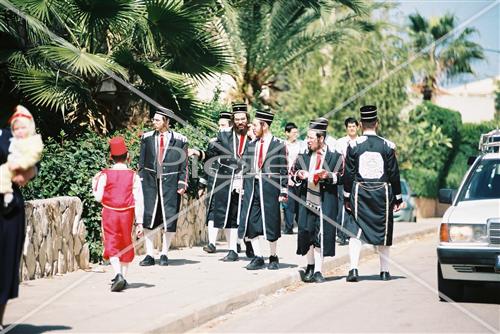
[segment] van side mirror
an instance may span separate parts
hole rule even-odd
[[[453,189],[440,189],[439,192],[439,202],[445,204],[452,204],[457,192],[457,190]]]
[[[467,161],[467,165],[470,166],[474,163],[477,157],[478,156],[470,156]]]

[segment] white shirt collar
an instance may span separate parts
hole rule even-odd
[[[376,134],[375,130],[366,130],[362,133],[365,135],[376,135]]]
[[[118,162],[120,163],[117,163],[113,164],[112,169],[119,170],[121,170],[128,169],[127,165],[124,163]]]

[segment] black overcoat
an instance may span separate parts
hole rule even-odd
[[[161,166],[158,162],[157,153],[159,149],[156,138],[158,135],[158,131],[151,131],[143,134],[141,141],[138,173],[141,178],[144,198],[144,227],[151,229],[163,224],[166,231],[171,232],[175,232],[181,200],[181,196],[176,191],[180,189],[187,189],[188,167],[187,163],[188,159],[187,151],[188,145],[187,138],[181,134],[171,131],[171,136],[164,154]],[[155,219],[156,213],[158,209],[159,204],[163,209],[161,218],[158,223]]]
[[[238,233],[240,238],[245,238],[249,224],[254,224],[253,230],[257,230],[262,231],[262,235],[269,241],[274,241],[281,237],[281,222],[279,196],[288,196],[288,176],[287,153],[285,142],[273,136],[263,161],[262,170],[258,178],[255,166],[258,139],[250,142],[244,154],[244,180],[243,193],[241,197],[240,223]],[[261,218],[256,221],[249,219],[255,192],[255,183],[257,179],[260,202],[261,214]]]
[[[311,160],[312,152],[310,151],[299,155],[292,170],[292,179],[297,185],[299,201],[298,224],[297,255],[306,255],[311,245],[321,248],[323,256],[335,256],[335,248],[336,232],[338,225],[337,218],[339,209],[337,197],[338,195],[338,184],[342,184],[343,167],[344,167],[342,155],[337,152],[333,152],[327,149],[321,169],[328,171],[330,176],[326,179],[320,180],[319,184],[321,200],[321,212],[312,209],[305,205],[307,196],[308,182],[297,178],[296,175],[299,170],[304,170],[308,171]]]

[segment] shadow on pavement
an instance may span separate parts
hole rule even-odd
[[[200,263],[200,261],[196,261],[184,259],[169,259],[168,262],[168,266],[179,266],[184,265],[195,264]]]
[[[377,275],[360,275],[358,279],[359,282],[364,281],[382,281],[379,274],[375,274]],[[404,276],[391,275],[391,280],[404,279],[406,279],[406,277]],[[346,278],[346,276],[343,276],[343,278]]]
[[[27,324],[18,324],[18,325],[11,329],[8,333],[16,334],[36,334],[54,331],[63,330],[71,330],[72,328],[73,327],[54,325],[45,325],[39,326]],[[8,326],[5,326],[6,330]]]
[[[147,288],[155,287],[156,286],[152,284],[140,283],[129,283],[129,286],[128,284],[127,289]]]

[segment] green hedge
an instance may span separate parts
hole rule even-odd
[[[458,149],[458,152],[451,164],[448,175],[446,176],[445,185],[448,188],[452,188],[457,189],[461,183],[462,179],[468,168],[467,161],[470,156],[477,156],[479,152],[478,149],[478,145],[481,134],[489,132],[499,126],[498,122],[492,121],[488,121],[476,124],[464,124],[461,129],[460,133],[461,139],[461,143]]]
[[[423,197],[436,197],[440,187],[444,186],[452,162],[457,154],[461,139],[460,133],[462,126],[460,113],[455,111],[437,106],[430,102],[424,102],[409,113],[408,136],[406,146],[406,159],[411,161],[404,161],[402,165],[407,166],[408,170],[403,170],[403,174],[417,195]]]

